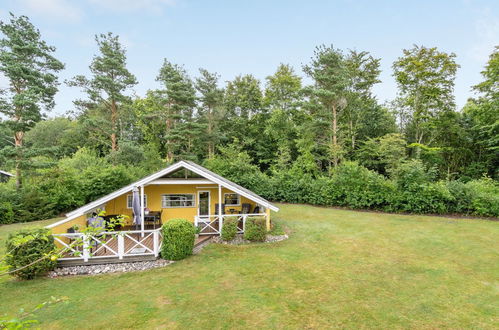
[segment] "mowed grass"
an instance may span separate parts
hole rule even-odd
[[[323,328],[330,327],[353,328],[497,328],[499,324],[499,223],[493,221],[369,213],[296,205],[280,205],[281,211],[274,215],[290,230],[290,239],[279,243],[241,246],[209,245],[199,254],[164,268],[142,272],[28,281],[5,280],[0,282],[0,313],[13,313],[21,307],[29,308],[54,296],[67,296],[69,301],[42,310],[37,314],[43,328],[94,328],[107,329],[130,328]],[[15,226],[2,226],[0,231],[1,238]]]

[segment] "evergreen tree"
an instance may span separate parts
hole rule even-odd
[[[53,56],[56,48],[48,45],[45,41],[41,39],[41,34],[32,24],[26,16],[17,17],[10,13],[10,22],[0,22],[0,30],[3,35],[0,41],[0,71],[8,82],[8,86],[2,89],[0,95],[0,113],[4,114],[9,119],[8,123],[14,134],[13,139],[16,174],[16,184],[19,189],[22,183],[22,169],[24,157],[23,142],[25,133],[44,117],[41,111],[53,109],[54,102],[54,96],[57,92],[58,78],[56,74],[64,68],[63,64]]]
[[[180,157],[193,158],[193,142],[203,131],[202,125],[194,122],[194,110],[196,97],[194,87],[184,68],[178,65],[170,63],[166,58],[157,77],[157,81],[161,82],[164,88],[161,92],[163,97],[163,117],[165,121],[165,133],[166,161],[171,162]]]
[[[134,75],[130,73],[126,67],[126,51],[119,41],[119,37],[110,33],[97,35],[96,34],[95,39],[99,48],[100,54],[94,57],[89,68],[92,75],[90,79],[82,75],[78,75],[68,82],[68,86],[73,86],[80,87],[89,97],[89,101],[78,100],[74,102],[76,106],[85,110],[102,107],[108,116],[110,124],[109,131],[112,151],[118,151],[118,122],[123,111],[124,103],[129,102],[130,98],[125,94],[128,90],[138,83]]]
[[[196,79],[196,89],[201,95],[199,100],[201,105],[198,108],[198,114],[200,118],[200,122],[206,124],[206,134],[207,154],[208,158],[212,158],[214,156],[215,146],[219,141],[220,137],[219,123],[223,116],[223,100],[224,90],[218,87],[218,83],[219,75],[215,73],[211,73],[204,69],[199,69],[201,76]]]
[[[347,102],[347,94],[350,77],[344,54],[338,49],[331,47],[327,47],[323,45],[316,48],[312,62],[308,65],[304,66],[305,73],[314,80],[314,85],[310,86],[305,89],[306,93],[311,97],[312,105],[315,101],[319,102],[318,106],[314,106],[316,116],[325,122],[328,135],[328,146],[330,158],[329,167],[337,166],[342,153],[342,149],[338,141],[338,117],[340,112],[345,109]]]

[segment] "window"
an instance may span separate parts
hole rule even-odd
[[[132,207],[133,195],[127,195],[127,207],[128,209],[132,209]],[[144,208],[148,207],[147,206],[147,195],[144,195]]]
[[[190,207],[194,207],[195,205],[195,199],[194,194],[165,194],[167,195],[162,195],[162,208],[169,208]]]
[[[236,206],[240,205],[240,197],[238,194],[232,193],[225,193],[224,196],[224,204],[227,206]]]

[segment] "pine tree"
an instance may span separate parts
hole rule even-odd
[[[54,96],[58,89],[58,78],[56,74],[64,68],[64,64],[54,57],[55,47],[50,46],[42,40],[40,32],[35,28],[26,16],[17,17],[10,13],[10,23],[0,22],[0,30],[4,36],[0,40],[0,71],[8,81],[8,87],[1,90],[0,97],[0,112],[9,118],[9,125],[14,133],[14,140],[16,171],[16,184],[19,189],[22,184],[22,176],[21,169],[23,161],[23,142],[25,133],[43,118],[42,110],[51,110],[54,105]]]
[[[163,117],[165,121],[165,134],[166,162],[172,162],[181,155],[191,158],[194,138],[199,134],[201,127],[193,122],[194,118],[193,113],[196,98],[194,86],[183,67],[172,63],[165,59],[163,64],[157,77],[157,81],[161,82],[164,88],[161,92],[163,97]]]
[[[131,100],[125,93],[138,82],[133,74],[129,72],[126,66],[126,51],[119,41],[119,37],[110,33],[97,35],[96,34],[95,39],[99,48],[100,54],[94,57],[89,68],[92,74],[92,78],[87,78],[81,75],[74,77],[67,85],[79,87],[90,97],[88,101],[78,100],[74,102],[76,106],[85,109],[91,109],[100,106],[104,107],[109,116],[110,126],[110,132],[109,136],[111,143],[111,150],[114,151],[118,150],[118,123],[122,110],[123,104]]]
[[[339,113],[347,106],[347,89],[349,82],[349,73],[344,54],[338,49],[332,47],[320,46],[316,48],[312,62],[308,65],[304,66],[305,73],[314,80],[314,85],[305,89],[305,91],[310,97],[312,101],[318,101],[320,107],[316,107],[318,116],[329,123],[329,152],[331,159],[329,166],[337,166],[342,152],[341,146],[338,142],[338,121]]]
[[[198,113],[201,122],[206,124],[206,140],[208,152],[208,158],[212,158],[214,156],[215,146],[220,138],[219,123],[223,116],[223,98],[224,90],[218,87],[218,83],[219,75],[215,73],[211,73],[204,69],[199,69],[201,76],[196,79],[196,89],[201,94],[200,99],[200,105],[198,109]]]

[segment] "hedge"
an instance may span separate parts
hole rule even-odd
[[[355,209],[371,209],[389,212],[404,212],[424,214],[452,214],[456,213],[468,215],[499,217],[499,186],[498,182],[488,178],[466,182],[454,181],[436,180],[432,170],[425,169],[419,161],[413,161],[402,164],[389,178],[385,177],[354,162],[347,161],[342,163],[328,175],[314,177],[308,174],[300,174],[290,171],[282,171],[271,176],[266,176],[256,185],[247,187],[269,200],[278,202],[301,203],[325,206],[340,206]]]
[[[49,271],[54,269],[56,265],[56,259],[52,260],[52,256],[56,250],[53,237],[48,229],[31,229],[19,231],[9,235],[6,244],[7,255],[5,261],[9,267],[9,271],[20,269],[12,274],[22,279],[32,279],[40,275],[44,275]],[[33,263],[33,265],[23,268],[21,268]]]
[[[161,250],[161,258],[168,260],[181,260],[192,254],[195,240],[196,229],[191,222],[185,219],[172,219],[164,223],[162,227],[163,242]]]

